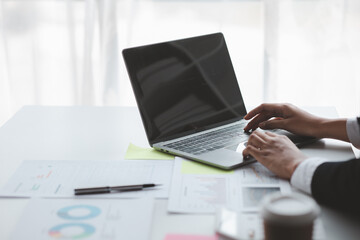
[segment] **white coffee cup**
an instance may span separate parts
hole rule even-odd
[[[265,240],[306,240],[311,240],[312,238],[314,221],[320,213],[320,209],[314,200],[311,198],[301,194],[295,193],[288,194],[274,193],[266,196],[262,202],[260,211],[264,225],[264,232]]]

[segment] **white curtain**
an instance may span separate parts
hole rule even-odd
[[[119,61],[117,5],[117,0],[88,0],[82,1],[68,0],[56,1],[58,0],[40,1],[33,0],[25,1],[0,0],[0,122],[8,117],[22,106],[31,104],[42,105],[105,105],[120,99],[119,94],[118,69]]]
[[[262,5],[260,1],[207,1],[167,0],[163,1],[151,0],[0,0],[0,124],[24,105],[93,105],[97,106],[110,105],[134,106],[135,102],[130,83],[121,55],[121,50],[127,47],[222,31],[228,40],[228,46],[233,56],[234,65],[239,76],[239,82],[245,89],[262,88],[262,54],[263,38],[261,17]],[[261,103],[261,92],[257,91],[253,94],[248,94],[248,99],[255,98]]]
[[[275,102],[292,102],[298,105],[335,105],[343,116],[352,116],[360,113],[360,75],[359,71],[360,45],[360,0],[205,0],[199,1],[175,0],[0,0],[0,125],[20,108],[24,105],[91,105],[98,106],[111,105],[134,106],[135,102],[130,84],[121,55],[121,50],[127,47],[222,31],[225,36],[241,90],[247,107],[254,106],[264,101]]]
[[[341,116],[351,117],[350,116],[360,115],[360,1],[356,0],[265,0],[265,52],[264,65],[265,73],[264,82],[266,86],[265,101],[290,102],[300,105],[311,106],[317,105],[324,106],[335,106]]]

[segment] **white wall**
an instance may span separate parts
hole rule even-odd
[[[195,0],[54,0],[0,0],[0,125],[23,105],[110,105],[135,106],[135,101],[121,55],[122,48],[221,31],[225,35],[238,79],[247,106],[254,106],[264,101],[271,102],[291,102],[301,106],[314,105],[335,105],[342,116],[360,115],[360,14],[360,1],[356,0],[227,0]]]

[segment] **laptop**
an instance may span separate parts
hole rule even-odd
[[[148,45],[124,49],[123,56],[150,146],[157,150],[186,158],[223,169],[233,169],[254,162],[253,158],[243,158],[242,151],[245,147],[249,134],[242,131],[247,123],[243,118],[247,113],[243,99],[232,64],[224,37],[221,32],[212,34]],[[287,135],[299,144],[313,140],[306,137],[299,137],[283,130],[279,133]]]

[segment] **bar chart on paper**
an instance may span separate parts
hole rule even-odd
[[[182,191],[183,195],[178,200],[180,205],[185,206],[196,209],[200,212],[203,211],[207,211],[213,207],[226,204],[229,198],[226,191],[226,179],[222,177],[193,176],[190,176],[182,180],[184,180],[179,187]]]
[[[153,206],[153,199],[135,199],[130,200],[126,199],[109,199],[105,200],[99,199],[95,200],[83,199],[32,199],[26,208],[20,221],[15,229],[11,239],[14,240],[30,239],[29,238],[38,240],[49,239],[106,239],[110,240],[121,239],[133,240],[148,239],[150,231]]]
[[[170,212],[183,213],[214,213],[218,207],[226,207],[237,211],[252,212],[257,211],[261,200],[267,195],[274,192],[282,192],[284,193],[292,191],[288,182],[278,178],[263,166],[257,163],[230,172],[220,171],[212,167],[190,162],[188,160],[176,157],[175,162],[172,180],[172,185],[178,187],[170,189],[169,204],[168,209]]]
[[[178,187],[171,188],[168,210],[171,212],[188,213],[213,213],[218,206],[233,206],[239,200],[237,191],[231,191],[231,183],[233,174],[226,173],[197,163],[187,162],[190,160],[185,160],[181,158],[176,158],[175,162],[172,182],[171,184]]]
[[[168,197],[169,188],[171,177],[173,162],[164,160],[160,161],[153,160],[141,161],[132,160],[114,161],[34,161],[24,161],[7,183],[0,191],[0,196],[13,197],[30,197],[34,196],[49,197],[74,197],[74,188],[80,188],[110,186],[152,183],[161,184],[161,188],[132,192],[108,194],[100,196],[109,198],[134,197],[141,197],[148,196],[160,198]],[[90,197],[98,197],[98,195],[91,195]]]

